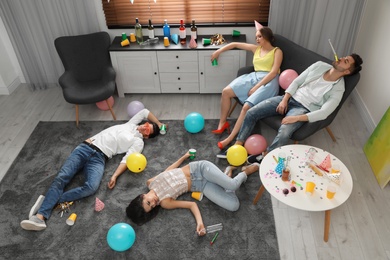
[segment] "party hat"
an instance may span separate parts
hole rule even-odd
[[[322,169],[326,171],[329,171],[331,167],[331,165],[330,154],[328,154],[319,166]]]
[[[99,211],[103,210],[105,205],[101,200],[96,197],[95,204],[95,211],[99,212]]]

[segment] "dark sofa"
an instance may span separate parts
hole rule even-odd
[[[281,71],[288,69],[293,69],[299,74],[312,64],[318,61],[323,61],[331,64],[332,61],[289,40],[281,35],[275,34],[275,40],[274,45],[280,48],[283,52],[283,61],[281,65]],[[357,84],[360,78],[360,74],[358,73],[351,76],[347,76],[344,78],[345,82],[345,91],[342,99],[339,105],[326,119],[311,123],[307,122],[293,134],[291,139],[295,141],[301,141],[323,128],[327,128],[326,129],[334,142],[336,139],[328,126],[331,124],[343,104]],[[282,116],[276,116],[263,119],[262,121],[277,131],[281,123]],[[237,74],[239,76],[253,71],[253,66],[249,66],[240,69]],[[284,95],[284,90],[280,88],[279,94]]]

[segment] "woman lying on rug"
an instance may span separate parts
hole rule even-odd
[[[247,176],[258,170],[260,164],[253,164],[245,169],[232,179],[231,176],[233,167],[229,166],[224,173],[213,163],[204,160],[195,162],[191,162],[183,167],[178,168],[190,155],[188,152],[163,172],[147,181],[149,192],[145,194],[141,194],[131,201],[126,210],[127,216],[134,222],[139,225],[146,223],[157,215],[160,207],[167,209],[184,208],[190,209],[195,218],[197,224],[196,231],[200,237],[206,234],[205,229],[199,209],[196,202],[175,200],[176,198],[186,192],[198,191],[203,193],[207,198],[223,208],[232,211],[237,211],[239,207],[239,201],[234,191],[238,189],[242,183],[246,181]]]

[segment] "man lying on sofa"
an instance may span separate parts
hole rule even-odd
[[[273,97],[263,101],[249,109],[246,115],[236,140],[235,144],[243,145],[245,141],[251,134],[256,123],[263,118],[279,115],[284,115],[281,126],[279,127],[277,135],[270,146],[267,149],[266,153],[276,148],[287,144],[292,134],[306,122],[313,122],[325,119],[336,109],[342,99],[345,88],[344,80],[344,76],[355,74],[362,69],[361,64],[364,62],[358,54],[352,54],[333,62],[332,65],[321,61],[317,62],[310,66],[295,79],[285,91],[285,95]],[[260,162],[265,154],[259,155],[252,155],[248,157],[248,163]],[[226,158],[226,150],[217,155],[218,158]]]

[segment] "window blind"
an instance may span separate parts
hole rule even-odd
[[[184,19],[185,24],[189,25],[193,19],[197,25],[223,25],[232,24],[236,25],[242,23],[253,23],[253,19],[267,26],[270,4],[270,0],[177,0],[156,0],[156,4],[153,0],[134,0],[133,4],[128,0],[102,0],[102,3],[107,25],[109,29],[124,27],[134,26],[135,22],[135,18],[139,18],[141,24],[146,27],[150,18],[155,26],[162,25],[165,18],[171,24],[179,24],[180,19]]]

